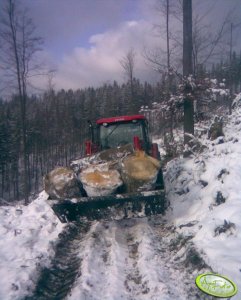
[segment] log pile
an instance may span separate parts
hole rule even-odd
[[[44,177],[44,186],[45,190],[53,199],[60,198],[68,198],[79,197],[86,193],[89,197],[96,196],[105,196],[117,193],[119,187],[125,192],[147,191],[152,189],[156,181],[157,175],[160,168],[160,162],[156,159],[147,155],[144,151],[129,151],[125,150],[106,155],[106,153],[100,153],[95,156],[78,160],[78,166],[76,169],[76,161],[73,170],[66,168],[56,168]],[[103,159],[108,156],[108,159]]]

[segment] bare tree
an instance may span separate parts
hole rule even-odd
[[[193,18],[193,70],[196,76],[197,75],[199,66],[205,65],[208,62],[213,58],[215,59],[222,56],[226,51],[227,46],[225,40],[226,35],[228,34],[230,21],[233,12],[232,10],[228,11],[220,26],[218,26],[216,30],[214,29],[210,31],[211,24],[207,24],[205,21],[205,17],[210,13],[210,10],[202,15],[196,13]]]
[[[47,92],[51,92],[50,93],[54,91],[55,86],[54,81],[54,77],[56,73],[56,71],[57,70],[54,69],[50,70],[47,74]]]
[[[185,79],[193,74],[192,55],[192,0],[183,0],[183,75]],[[184,91],[184,144],[187,144],[190,139],[189,134],[194,134],[194,111],[193,100],[191,96],[191,86],[187,79]]]
[[[136,54],[133,48],[132,47],[120,61],[120,63],[124,71],[126,76],[127,76],[128,82],[129,80],[131,84],[133,84],[134,74],[135,58]]]
[[[180,63],[179,59],[175,59],[180,56],[180,52],[181,40],[177,37],[180,37],[179,24],[183,20],[180,17],[182,10],[181,4],[179,0],[158,0],[155,5],[154,9],[158,14],[160,20],[158,24],[153,24],[153,31],[155,35],[159,38],[161,42],[160,44],[165,44],[165,47],[158,47],[155,49],[149,49],[145,48],[144,55],[146,60],[155,70],[163,75],[164,74],[168,81],[170,78],[169,74],[173,72],[173,69],[177,70]]]
[[[170,64],[170,59],[171,55],[170,50],[170,12],[170,1],[168,0],[164,0],[164,1],[162,4],[161,11],[162,9],[164,16],[165,14],[165,22],[166,40],[166,63],[167,81],[167,94],[169,94],[170,90],[170,73],[171,69]]]
[[[19,9],[17,1],[13,0],[6,0],[5,5],[2,10],[1,18],[0,22],[1,26],[0,33],[0,37],[2,46],[1,51],[1,65],[7,79],[7,82],[10,87],[16,87],[16,91],[19,99],[21,122],[22,145],[24,170],[24,193],[25,203],[28,203],[29,188],[28,181],[28,164],[27,143],[27,139],[26,135],[27,131],[26,116],[26,112],[27,90],[30,77],[35,75],[39,68],[39,67],[35,62],[35,54],[40,50],[43,40],[35,35],[35,27],[31,18],[27,14],[26,10],[23,11]]]
[[[136,54],[133,48],[132,47],[120,61],[120,63],[123,69],[128,81],[130,85],[131,101],[133,105],[134,103],[134,76],[135,58]]]
[[[182,1],[178,0],[158,0],[155,6],[155,10],[161,17],[163,24],[155,24],[154,29],[158,31],[158,37],[165,39],[166,49],[160,47],[159,49],[145,49],[144,58],[145,56],[147,62],[153,66],[154,70],[162,74],[166,73],[167,83],[170,78],[168,76],[168,70],[175,71],[176,74],[182,67],[182,63],[179,59],[183,45],[181,38],[181,32],[179,29],[182,22],[183,22],[182,15],[183,8]],[[200,9],[201,1],[193,9],[193,22],[192,27],[193,31],[192,35],[193,45],[193,74],[197,76],[200,66],[204,66],[212,59],[216,60],[224,55],[227,50],[227,44],[225,40],[229,34],[229,28],[230,22],[234,17],[235,8],[231,8],[227,12],[222,21],[214,26],[208,22],[211,12],[214,12],[215,3],[210,3],[207,8]]]

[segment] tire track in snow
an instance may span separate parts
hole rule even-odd
[[[42,270],[35,288],[31,296],[28,296],[23,299],[27,300],[42,300],[65,299],[77,277],[79,276],[79,269],[81,264],[81,260],[77,255],[79,251],[80,242],[85,236],[91,226],[91,222],[82,222],[84,223],[72,224],[68,225],[59,236],[58,242],[55,248],[55,255],[52,260],[50,267]]]
[[[196,260],[195,264],[189,264],[193,257],[190,260],[190,253],[195,253],[195,255],[200,255],[196,252],[188,251],[192,248],[191,236],[182,239],[180,244],[178,241],[180,237],[175,230],[175,227],[163,219],[158,216],[154,217],[148,219],[149,228],[152,232],[151,239],[149,244],[152,245],[152,251],[155,256],[151,264],[153,270],[158,265],[158,271],[159,279],[163,285],[163,290],[160,298],[164,300],[169,300],[173,299],[184,300],[188,299],[193,300],[199,299],[204,300],[211,300],[216,298],[205,294],[198,289],[195,283],[196,276],[203,273],[212,271],[207,265],[200,260],[198,265]],[[153,299],[161,299],[154,297]]]
[[[149,224],[147,218],[142,219],[137,219],[131,224],[127,223],[126,230],[126,241],[128,248],[128,257],[127,266],[125,269],[126,276],[125,283],[125,287],[129,294],[131,299],[138,299],[142,300],[157,299],[177,299],[178,294],[171,292],[174,286],[170,289],[163,278],[169,278],[169,274],[165,270],[162,260],[157,260],[158,256],[153,246],[153,240],[155,239],[153,230]]]
[[[179,300],[194,299],[212,299],[199,292],[195,285],[195,274],[189,273],[185,265],[180,263],[179,255],[180,249],[170,250],[170,245],[175,235],[175,231],[172,226],[166,222],[163,217],[151,218],[131,219],[118,221],[104,222],[95,222],[79,244],[79,252],[76,256],[81,260],[80,274],[73,286],[71,291],[68,295],[68,300],[74,300],[78,299],[85,300],[165,300],[177,299]],[[181,247],[181,251],[186,250]]]
[[[89,300],[120,299],[127,299],[125,298],[120,298],[122,288],[120,286],[120,282],[124,282],[121,274],[121,270],[124,260],[125,255],[122,248],[116,241],[115,238],[117,226],[115,221],[110,222],[97,222],[92,228],[88,234],[89,237],[83,242],[81,244],[79,256],[82,260],[81,271],[82,276],[76,281],[68,298],[68,300],[84,299]],[[118,295],[116,299],[114,295]]]
[[[106,299],[119,300],[121,299],[128,300],[141,299],[139,300],[160,299],[175,299],[178,294],[169,292],[174,288],[165,284],[165,279],[169,279],[169,274],[162,261],[158,259],[159,254],[153,246],[154,233],[146,218],[97,223],[93,225],[86,238],[80,245],[81,271],[82,276],[78,278],[69,296],[69,300],[83,299],[90,300],[101,300]]]
[[[140,262],[145,254],[140,249],[142,244],[145,239],[142,229],[143,225],[147,225],[143,223],[143,219],[141,222],[138,220],[133,220],[133,223],[124,223],[126,228],[125,239],[126,237],[126,243],[128,248],[128,252],[127,263],[125,269],[126,276],[124,282],[125,288],[130,295],[130,299],[142,299],[145,295],[149,294],[150,290],[149,284],[145,277],[143,271],[140,267]]]

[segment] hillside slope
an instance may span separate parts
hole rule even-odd
[[[184,236],[193,236],[192,241],[207,264],[211,267],[213,271],[227,276],[235,282],[241,291],[241,258],[240,254],[241,244],[241,136],[241,111],[238,107],[232,114],[225,119],[224,135],[213,142],[204,138],[200,141],[207,147],[202,153],[195,153],[192,158],[184,159],[175,159],[168,164],[166,176],[166,183],[169,200],[171,201],[171,209],[168,213],[168,218],[175,226],[177,232]],[[231,299],[240,299],[240,295],[237,295]]]

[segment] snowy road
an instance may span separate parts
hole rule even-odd
[[[196,271],[188,273],[189,268],[186,263],[187,259],[182,248],[179,237],[173,232],[173,228],[167,226],[163,220],[157,218],[153,219],[141,218],[143,219],[136,219],[107,222],[94,222],[85,239],[80,242],[79,256],[82,261],[79,274],[83,274],[76,281],[67,299],[70,300],[82,299],[91,300],[99,300],[108,299],[117,300],[122,299],[126,300],[137,299],[143,300],[150,299],[154,300],[185,299],[211,299],[211,297],[206,297],[196,288],[195,283]]]

